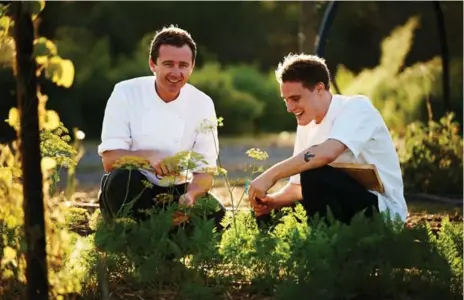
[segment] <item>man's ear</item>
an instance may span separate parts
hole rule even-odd
[[[320,92],[325,90],[326,88],[324,83],[320,82],[318,82],[315,87],[317,94],[321,93]]]
[[[195,67],[195,63],[193,63],[192,66],[191,70],[190,68],[189,76],[192,74]]]
[[[154,74],[155,72],[155,70],[156,66],[150,58],[149,60],[149,65],[150,69]]]

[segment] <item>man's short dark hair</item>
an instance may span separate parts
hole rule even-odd
[[[159,50],[162,45],[169,45],[177,47],[181,47],[187,44],[192,52],[192,63],[195,61],[197,50],[196,44],[188,32],[174,25],[167,26],[169,27],[164,27],[160,30],[156,32],[154,37],[151,42],[150,49],[150,53],[149,57],[152,62],[155,63],[159,55]]]
[[[319,82],[323,82],[327,91],[330,87],[330,73],[324,59],[314,55],[302,54],[288,54],[278,66],[275,72],[276,78],[279,83],[286,82],[301,82],[303,86],[312,91]]]

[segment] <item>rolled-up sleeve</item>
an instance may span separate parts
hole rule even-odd
[[[379,114],[368,98],[360,97],[345,106],[339,117],[334,122],[333,126],[329,135],[329,139],[335,139],[347,146],[356,158],[360,154],[365,145],[372,137],[377,127],[379,118]]]
[[[197,164],[193,171],[201,173],[202,172],[206,172],[217,169],[217,160],[219,153],[219,146],[217,124],[217,118],[214,105],[212,101],[205,106],[206,113],[201,121],[197,130],[196,138],[194,144],[193,151],[201,155],[204,161]]]
[[[98,147],[98,154],[101,156],[105,151],[112,150],[129,150],[131,146],[131,136],[129,122],[129,109],[127,100],[124,94],[124,91],[120,85],[116,85],[107,103],[104,115],[101,136],[101,143]]]

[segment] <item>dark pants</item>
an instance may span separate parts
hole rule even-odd
[[[101,182],[101,193],[99,199],[99,203],[101,212],[106,221],[110,221],[121,214],[122,207],[133,201],[129,216],[139,221],[148,218],[147,214],[142,210],[148,210],[155,207],[160,209],[166,206],[165,196],[171,195],[173,197],[171,201],[178,202],[180,196],[184,194],[186,190],[186,185],[184,184],[167,187],[163,187],[152,184],[151,188],[147,186],[148,181],[147,177],[137,170],[120,169],[116,169],[111,172],[104,175]],[[225,214],[226,210],[222,204],[217,200],[208,195],[210,199],[216,202],[218,208],[215,212],[208,215],[207,219],[214,219],[217,228],[222,230],[220,223]]]
[[[329,166],[325,166],[320,168],[305,171],[300,174],[303,199],[301,203],[305,209],[309,220],[313,219],[317,215],[327,221],[328,209],[329,207],[335,220],[348,224],[354,215],[363,211],[366,217],[371,218],[374,214],[374,212],[378,212],[378,200],[376,195],[368,191],[359,183],[349,175],[342,171]],[[269,214],[257,219],[266,223],[270,220]]]

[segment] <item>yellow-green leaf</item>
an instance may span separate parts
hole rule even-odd
[[[6,182],[6,186],[10,186],[12,184],[13,176],[11,168],[1,167],[0,170],[0,178],[5,184]]]
[[[43,173],[47,173],[46,172],[55,168],[57,164],[55,159],[54,159],[50,157],[43,157],[41,161],[41,168]]]
[[[11,127],[15,127],[19,125],[19,110],[15,107],[14,107],[10,109],[8,117],[8,123]]]
[[[16,250],[8,246],[6,246],[3,250],[3,263],[7,263],[15,260],[16,256]]]
[[[4,37],[0,37],[1,41],[2,40],[0,48],[0,67],[3,66],[12,66],[13,64],[13,58],[15,54],[15,50],[14,39],[8,36]]]
[[[58,113],[55,111],[51,110],[47,110],[46,113],[44,125],[44,129],[49,130],[53,130],[59,127],[60,123],[60,119]]]
[[[34,56],[38,57],[45,56],[45,57],[49,56],[53,56],[57,55],[57,48],[55,44],[51,41],[44,37],[40,37],[34,41]]]
[[[46,64],[48,60],[47,56],[36,56],[36,63],[39,65],[44,65]]]
[[[23,2],[24,10],[25,8],[26,12],[30,14],[33,20],[36,19],[36,18],[45,7],[45,1],[43,0],[36,0],[34,1],[27,1]]]
[[[45,67],[45,76],[49,79],[53,81],[51,82],[57,83],[57,82],[61,76],[62,69],[61,66],[61,59],[57,56],[51,56],[53,57],[49,58],[47,63]]]
[[[7,16],[4,16],[0,17],[0,38],[1,38],[7,35],[8,33],[9,28],[11,24],[11,19]]]
[[[61,59],[61,76],[59,80],[58,81],[58,85],[61,85],[67,88],[68,88],[72,85],[74,78],[74,76],[75,72],[73,63],[69,60],[65,59]]]

